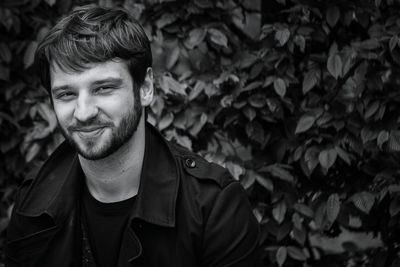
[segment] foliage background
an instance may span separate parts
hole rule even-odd
[[[247,190],[262,230],[262,243],[265,266],[400,266],[399,243],[400,191],[399,168],[400,134],[400,90],[400,3],[394,0],[334,0],[330,1],[308,0],[189,0],[88,1],[80,0],[3,0],[0,5],[0,251],[4,249],[4,237],[17,187],[34,168],[39,166],[62,140],[48,99],[32,66],[34,52],[38,43],[55,21],[77,5],[92,3],[106,6],[123,5],[144,25],[152,43],[158,93],[150,110],[149,119],[169,138],[228,168]]]

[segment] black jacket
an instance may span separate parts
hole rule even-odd
[[[193,153],[165,141],[155,129],[146,125],[146,135],[145,154],[139,190],[132,211],[130,221],[122,240],[118,266],[177,266],[258,266],[258,224],[252,213],[246,194],[240,184],[232,179],[227,171],[215,164],[209,163]],[[85,243],[82,239],[80,216],[80,196],[83,185],[82,172],[76,152],[67,143],[63,143],[52,155],[35,178],[26,180],[20,188],[7,234],[6,255],[6,266],[92,266],[87,254]]]

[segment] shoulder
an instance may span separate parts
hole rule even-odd
[[[14,209],[15,209],[21,204],[23,203],[28,196],[41,195],[47,194],[47,185],[50,183],[62,182],[58,179],[54,179],[60,177],[59,173],[65,173],[65,167],[66,163],[71,161],[72,154],[71,149],[67,143],[63,141],[43,164],[38,165],[34,168],[28,173],[23,181],[20,185],[17,192]]]
[[[233,179],[228,171],[224,168],[216,164],[207,162],[206,160],[192,152],[178,146],[173,145],[172,150],[178,162],[183,170],[182,194],[184,195],[181,202],[185,202],[184,205],[192,205],[187,210],[197,218],[202,218],[202,261],[208,266],[258,266],[258,245],[259,228],[258,223],[252,212],[252,208],[248,199],[247,194],[239,182]]]
[[[228,170],[217,164],[209,162],[202,157],[191,151],[187,149],[174,144],[170,143],[171,150],[177,160],[178,164],[182,166],[185,176],[203,183],[210,183],[222,189],[230,184],[235,181],[231,176]]]

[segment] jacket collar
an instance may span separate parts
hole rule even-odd
[[[178,169],[174,158],[168,144],[165,140],[150,124],[146,124],[145,137],[145,150],[140,185],[132,212],[132,218],[139,218],[147,222],[164,226],[171,227],[175,226],[175,208],[179,184]],[[43,214],[48,214],[55,219],[56,222],[61,222],[75,206],[83,188],[84,184],[83,173],[78,158],[77,153],[71,146],[64,142],[52,155],[42,168],[26,193],[17,212],[22,215],[33,217],[39,216]]]

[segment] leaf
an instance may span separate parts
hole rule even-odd
[[[263,82],[258,81],[254,81],[256,82],[253,82],[249,84],[245,87],[241,89],[240,88],[240,93],[247,92],[245,91],[250,91],[258,88],[263,85]]]
[[[263,144],[265,139],[265,133],[263,128],[261,124],[256,121],[252,121],[254,122],[248,122],[246,125],[246,130],[247,136],[254,140],[260,144]]]
[[[53,6],[56,2],[56,0],[45,0],[45,1],[49,6]]]
[[[327,68],[330,74],[336,79],[342,75],[342,68],[343,64],[340,56],[336,54],[333,54],[329,56],[327,63]]]
[[[351,165],[351,160],[347,152],[345,151],[341,148],[337,146],[336,145],[335,149],[339,157],[349,165]]]
[[[353,227],[354,228],[360,228],[362,225],[362,221],[359,216],[354,216],[350,215],[349,218],[349,226]]]
[[[25,51],[24,56],[23,63],[24,61],[24,67],[25,69],[29,67],[33,64],[34,60],[34,54],[38,45],[39,44],[35,41],[31,41],[33,42],[30,42]]]
[[[285,216],[287,209],[286,203],[283,201],[279,201],[272,210],[272,214],[274,219],[280,224],[284,221]]]
[[[298,214],[300,213],[294,212],[292,216],[292,220],[294,227],[294,228],[301,229],[303,228],[303,218]]]
[[[314,146],[308,148],[304,154],[304,161],[306,165],[310,172],[312,172],[318,164],[319,163],[318,158],[319,152],[320,152],[318,148]]]
[[[306,261],[307,257],[303,251],[299,248],[294,246],[288,246],[287,249],[288,255],[292,258],[299,261]]]
[[[176,142],[180,145],[190,150],[192,150],[192,142],[189,137],[180,135],[177,134],[175,137],[176,138]]]
[[[239,165],[230,161],[229,161],[225,163],[226,168],[227,168],[233,177],[234,178],[237,180],[239,180],[239,178],[243,173],[244,175],[244,168]]]
[[[390,131],[390,135],[388,143],[388,146],[391,151],[400,151],[400,131],[396,131],[392,130],[394,131]]]
[[[396,216],[400,211],[400,197],[395,197],[391,202],[389,208],[389,212],[392,217]]]
[[[289,233],[292,229],[292,224],[289,222],[284,222],[280,228],[279,226],[276,236],[276,238],[278,242],[284,239]]]
[[[252,80],[259,76],[259,74],[260,74],[264,67],[264,63],[258,62],[260,63],[255,64],[251,69],[249,76],[249,79]]]
[[[393,51],[396,47],[397,46],[398,46],[399,41],[399,37],[395,35],[396,36],[393,36],[390,38],[389,45],[390,50]]]
[[[326,212],[326,205],[323,201],[318,207],[315,213],[314,220],[317,227],[317,228],[322,230],[322,229],[324,225],[325,218]]]
[[[378,135],[377,140],[377,144],[380,149],[382,149],[382,145],[389,140],[389,133],[386,131],[381,131]]]
[[[323,168],[328,169],[333,166],[333,165],[335,162],[337,157],[337,153],[335,149],[328,149],[330,150],[325,150],[321,151],[318,157],[319,161],[320,164]]]
[[[352,196],[352,201],[353,203],[358,209],[367,214],[369,213],[371,209],[375,202],[375,197],[372,193],[364,191],[363,192],[357,193]]]
[[[199,7],[203,9],[210,8],[213,6],[212,2],[209,0],[194,0],[194,3]]]
[[[301,245],[304,246],[304,244],[306,240],[306,232],[302,226],[299,230],[299,228],[295,227],[294,229],[293,227],[293,236],[296,241]]]
[[[356,42],[352,43],[352,46],[355,48],[369,50],[373,50],[380,47],[380,43],[376,38],[372,38],[372,39],[365,40],[361,42]]]
[[[286,85],[285,81],[282,78],[278,78],[274,80],[274,89],[277,94],[283,98],[285,96],[286,92]]]
[[[207,33],[203,28],[197,28],[190,31],[188,37],[185,39],[184,44],[188,49],[192,49],[199,45],[204,39]]]
[[[367,144],[366,143],[377,138],[378,134],[377,132],[369,129],[370,128],[364,127],[361,131],[361,138],[363,142],[363,144]]]
[[[287,248],[282,246],[283,247],[279,247],[279,249],[277,251],[276,256],[276,260],[279,266],[282,266],[286,260],[287,258]]]
[[[140,20],[141,16],[143,12],[146,8],[144,4],[140,3],[136,3],[132,1],[125,1],[124,6],[124,7],[136,20]]]
[[[34,142],[29,147],[25,155],[25,159],[27,163],[31,162],[40,151],[41,147],[38,143]]]
[[[166,63],[166,67],[168,70],[172,68],[175,65],[179,58],[180,51],[179,46],[176,46],[172,51],[172,52],[167,55]]]
[[[338,7],[336,6],[332,6],[334,7],[330,7],[327,11],[327,21],[330,26],[333,27],[336,25],[340,18],[340,11]]]
[[[210,40],[214,43],[221,46],[226,47],[227,47],[228,41],[226,35],[219,30],[214,28],[210,28],[212,29],[208,29],[208,32],[210,36]]]
[[[269,179],[256,173],[255,172],[256,181],[266,189],[271,192],[274,190],[274,186],[272,181]]]
[[[294,182],[294,178],[292,174],[288,171],[282,167],[278,164],[273,164],[265,167],[263,167],[258,171],[263,172],[267,172],[271,174],[273,176],[288,182],[292,183]]]
[[[249,121],[253,121],[257,114],[255,110],[253,109],[255,108],[249,107],[245,107],[243,110],[243,114],[246,116]]]
[[[303,94],[307,94],[311,89],[315,87],[319,80],[319,75],[320,77],[318,70],[314,69],[310,69],[304,76],[304,78],[302,86]]]
[[[206,86],[205,82],[198,80],[193,88],[190,92],[188,97],[189,101],[191,101],[196,98],[197,98],[200,93],[204,90]]]
[[[221,106],[224,108],[231,107],[232,105],[233,100],[234,100],[232,95],[225,95],[220,101]]]
[[[256,108],[261,108],[265,106],[266,104],[266,96],[263,94],[254,94],[249,97],[248,101],[250,105]]]
[[[173,113],[168,113],[162,117],[158,124],[158,129],[161,131],[165,129],[173,123],[174,117]]]
[[[240,182],[244,188],[244,189],[248,189],[249,188],[253,185],[256,180],[256,175],[254,171],[250,170],[248,171],[246,171],[245,175],[242,176],[242,179],[240,179]]]
[[[314,116],[308,114],[304,114],[299,120],[295,131],[295,134],[298,134],[306,131],[312,127],[316,119]]]
[[[380,105],[379,101],[374,101],[373,103],[369,105],[365,112],[364,117],[366,119],[367,119],[374,115],[378,109],[379,109]]]
[[[3,62],[8,63],[11,61],[12,57],[11,50],[10,52],[9,46],[2,42],[0,44],[0,58]]]
[[[161,29],[170,24],[174,22],[178,19],[177,14],[168,13],[164,13],[161,17],[161,18],[156,21],[155,25],[156,25],[158,29]]]
[[[297,204],[294,204],[293,208],[300,213],[305,216],[312,218],[314,215],[314,214],[313,210],[309,207],[305,205],[300,203],[295,203]]]
[[[279,41],[280,46],[282,46],[286,44],[289,39],[291,34],[289,30],[286,28],[282,29],[278,29],[275,34],[275,39]]]
[[[299,35],[296,35],[294,38],[294,43],[299,46],[300,50],[300,51],[304,53],[305,51],[306,44],[306,40],[303,36]]]
[[[189,131],[191,135],[195,136],[199,135],[198,134],[204,126],[206,124],[208,117],[206,113],[202,113],[199,117],[199,119],[198,121],[194,123],[193,127]]]
[[[336,219],[339,214],[340,210],[340,205],[341,205],[339,197],[339,195],[335,193],[333,194],[331,194],[328,199],[326,205],[326,212],[329,222],[333,223]]]
[[[163,75],[160,80],[160,86],[166,94],[170,94],[172,92],[177,94],[186,96],[185,87],[185,86],[180,83],[173,78],[169,76],[165,75]]]

